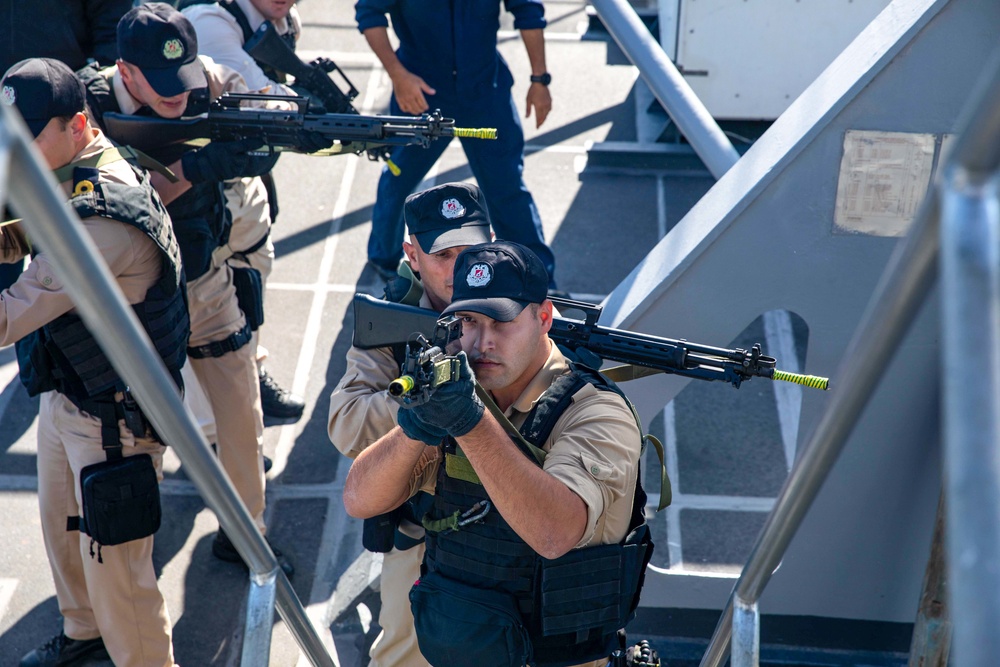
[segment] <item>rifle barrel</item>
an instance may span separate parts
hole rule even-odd
[[[738,388],[743,381],[756,377],[792,382],[807,387],[826,390],[829,386],[828,378],[777,370],[775,358],[762,355],[759,343],[748,350],[722,348],[604,327],[594,324],[601,311],[599,306],[572,302],[575,308],[584,310],[587,320],[583,321],[558,316],[554,317],[548,336],[556,343],[572,349],[585,348],[605,360],[616,361],[701,380],[729,382]],[[436,325],[436,315],[424,309],[387,302],[365,294],[357,294],[354,299],[355,328],[354,345],[363,349],[386,346],[406,342],[415,331],[430,336]],[[564,307],[571,302],[560,300]]]

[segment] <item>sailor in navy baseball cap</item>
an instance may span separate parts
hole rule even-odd
[[[0,84],[0,103],[17,108],[36,139],[52,118],[64,118],[85,111],[85,96],[82,82],[67,65],[58,60],[47,58],[31,58],[16,63],[5,73]]]
[[[125,14],[118,23],[117,34],[119,57],[122,61],[138,67],[147,81],[158,94],[167,98],[177,96],[186,91],[208,87],[203,65],[198,60],[198,46],[196,33],[190,21],[180,12],[170,5],[162,2],[140,4]]]
[[[547,300],[548,275],[540,259],[528,248],[518,243],[499,241],[466,248],[456,259],[454,272],[453,299],[442,315],[464,312],[479,313],[498,321],[508,322],[514,320],[526,306],[533,303],[540,304]]]
[[[404,205],[404,219],[410,234],[415,236],[422,250],[429,255],[451,247],[477,245],[491,240],[490,220],[485,197],[476,185],[459,182],[443,184],[408,196]]]

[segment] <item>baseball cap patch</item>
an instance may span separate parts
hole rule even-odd
[[[164,42],[163,49],[163,56],[169,60],[174,60],[183,57],[184,53],[184,47],[179,39],[171,39]]]
[[[5,85],[0,93],[0,102],[6,105],[10,106],[14,104],[16,100],[16,92],[13,86]]]
[[[441,203],[441,215],[447,219],[455,219],[463,216],[466,212],[465,208],[456,198],[448,198]]]
[[[467,284],[471,287],[485,287],[492,281],[493,275],[492,269],[490,265],[485,263],[477,263],[470,267],[466,280]]]

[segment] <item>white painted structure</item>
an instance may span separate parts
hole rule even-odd
[[[772,120],[779,116],[889,2],[884,0],[659,0],[660,41],[667,55],[674,61],[698,96],[716,119],[743,119]]]

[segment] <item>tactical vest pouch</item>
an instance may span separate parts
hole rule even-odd
[[[420,652],[428,662],[436,667],[455,667],[469,665],[480,667],[523,667],[531,658],[531,643],[517,607],[514,597],[496,590],[474,588],[447,578],[435,572],[429,572],[421,577],[411,589],[409,594]]]
[[[637,603],[645,566],[652,551],[647,526],[643,524],[631,533],[623,544],[611,544],[572,550],[560,558],[553,560],[540,559],[540,631],[543,636],[588,632],[593,629],[600,629],[602,633],[615,632],[630,621]]]
[[[393,549],[396,530],[403,515],[402,506],[387,513],[365,519],[363,523],[362,544],[366,550],[376,553],[387,553]]]
[[[52,378],[55,364],[45,345],[43,338],[43,331],[39,329],[18,340],[15,344],[16,353],[19,366],[19,377],[29,396],[33,397],[50,390],[56,389],[56,385]]]
[[[159,528],[161,521],[161,510],[158,481],[151,456],[146,453],[133,456],[99,462],[85,467],[81,470],[80,479],[82,498],[82,520],[80,529],[100,545],[105,546],[118,545],[154,534]]]
[[[248,324],[252,330],[257,330],[264,321],[263,298],[263,285],[260,271],[251,267],[242,267],[232,266],[236,294],[239,306],[246,318]]]

